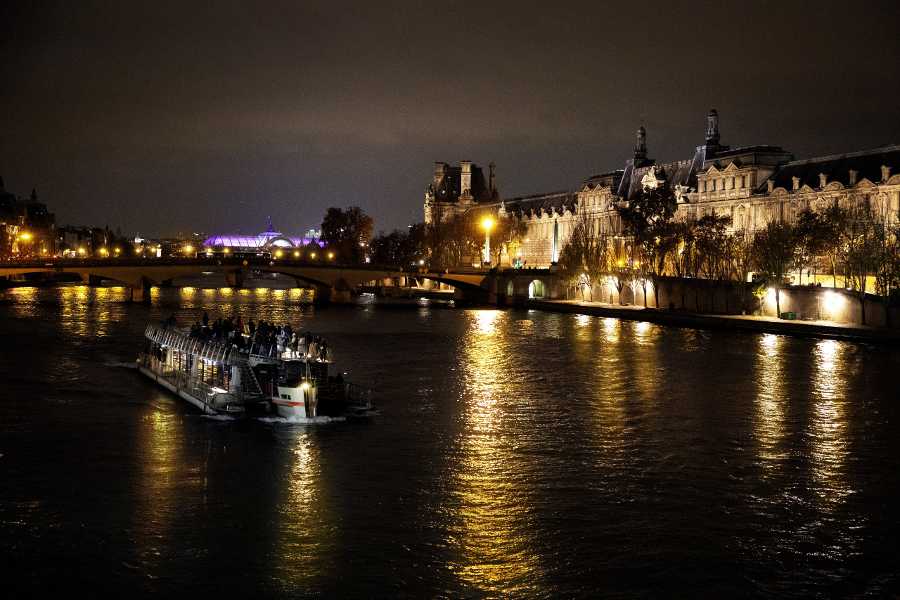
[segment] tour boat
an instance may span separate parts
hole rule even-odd
[[[275,415],[291,420],[311,420],[320,416],[363,415],[372,409],[373,390],[344,381],[343,375],[329,375],[333,364],[330,360],[305,354],[299,355],[289,350],[279,352],[276,348],[256,344],[247,338],[240,348],[236,344],[202,339],[172,325],[149,324],[145,331],[146,344],[137,361],[140,372],[206,413],[237,416],[250,415]]]

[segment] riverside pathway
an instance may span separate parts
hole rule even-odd
[[[786,320],[764,316],[701,314],[678,311],[662,310],[637,306],[624,306],[575,300],[533,300],[528,301],[527,307],[543,310],[618,318],[627,320],[644,321],[673,326],[703,329],[723,329],[811,337],[843,339],[870,342],[900,344],[900,330],[854,325],[821,320],[811,321]]]

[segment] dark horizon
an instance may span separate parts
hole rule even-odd
[[[893,27],[899,13],[894,2],[838,3],[784,3],[605,6],[566,4],[550,13],[513,4],[409,7],[401,3],[340,9],[323,5],[229,3],[213,12],[163,3],[146,6],[11,2],[0,8],[8,36],[2,41],[4,94],[0,106],[9,117],[0,146],[0,172],[9,190],[26,196],[34,186],[62,224],[92,224],[150,236],[192,230],[251,233],[265,229],[266,215],[284,232],[297,233],[319,224],[327,206],[359,205],[375,218],[377,232],[422,220],[422,199],[434,161],[496,163],[501,194],[507,197],[575,187],[591,174],[622,167],[631,152],[636,127],[646,126],[650,156],[661,161],[684,159],[702,142],[708,108],[718,108],[725,145],[778,144],[799,158],[857,151],[900,142],[896,103],[900,88],[900,42]]]

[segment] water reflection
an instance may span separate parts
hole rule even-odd
[[[617,343],[619,340],[619,331],[621,326],[621,322],[619,319],[609,318],[603,318],[603,324],[606,340],[611,343]]]
[[[453,476],[458,509],[449,540],[460,560],[450,566],[464,584],[491,593],[519,593],[539,573],[541,567],[530,548],[532,528],[528,525],[527,494],[523,479],[516,476],[514,462],[517,458],[503,432],[516,426],[506,421],[508,410],[505,403],[527,398],[522,380],[510,376],[510,367],[506,323],[510,314],[499,311],[475,311],[469,313],[471,321],[463,343],[464,401],[458,462]]]
[[[759,339],[753,379],[756,384],[756,407],[754,423],[754,433],[758,446],[759,458],[764,470],[763,475],[770,475],[779,470],[786,455],[782,445],[785,433],[784,379],[782,347],[785,338],[771,334],[763,334]]]
[[[296,430],[289,433],[297,435],[291,442],[288,472],[280,479],[288,483],[284,487],[284,495],[278,503],[278,538],[275,550],[274,565],[279,580],[291,588],[307,588],[311,580],[327,570],[326,565],[329,559],[326,547],[333,536],[328,533],[329,524],[332,520],[329,511],[330,503],[324,500],[320,486],[322,478],[320,448],[315,442],[312,430]]]
[[[184,489],[179,486],[177,474],[184,466],[179,452],[181,433],[181,422],[177,413],[167,412],[159,408],[154,408],[142,415],[137,432],[137,444],[140,474],[137,480],[134,498],[133,524],[135,560],[146,577],[155,577],[158,570],[165,566],[170,546],[177,542],[171,539],[174,522],[187,499]],[[195,487],[201,483],[200,478],[192,480]]]
[[[848,451],[847,444],[847,422],[845,396],[847,358],[845,345],[833,340],[820,340],[814,348],[813,412],[811,416],[811,457],[814,488],[821,501],[832,506],[843,501],[849,492],[845,469]]]
[[[125,305],[129,295],[128,289],[122,286],[108,287],[81,286],[64,286],[57,288],[61,324],[70,332],[81,338],[102,337],[109,335],[111,326],[121,321],[126,309]]]

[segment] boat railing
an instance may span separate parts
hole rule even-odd
[[[185,353],[194,355],[212,362],[227,363],[232,353],[232,346],[224,343],[205,340],[191,336],[189,332],[180,330],[173,326],[163,327],[151,323],[146,326],[145,337],[165,348],[171,348]]]
[[[234,401],[243,402],[243,390],[233,392],[210,385],[198,377],[175,368],[169,365],[155,356],[143,353],[138,356],[140,365],[157,375],[163,378],[178,391],[183,391],[211,407],[210,401],[217,396],[227,395]]]

